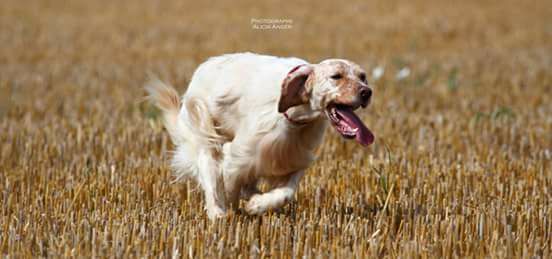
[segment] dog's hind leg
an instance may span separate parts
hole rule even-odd
[[[192,177],[196,178],[205,193],[205,205],[209,218],[213,219],[225,215],[225,195],[219,163],[219,148],[221,144],[221,137],[217,134],[215,125],[204,100],[191,97],[186,99],[182,102],[177,92],[170,86],[153,77],[146,85],[150,100],[163,111],[164,124],[168,131],[173,142],[178,147],[172,160],[172,165],[177,180]],[[184,103],[185,107],[181,108]]]
[[[243,141],[250,141],[249,139],[243,139],[238,137],[232,142],[224,144],[223,149],[223,160],[222,164],[224,179],[224,185],[226,193],[227,202],[233,209],[237,209],[239,206],[240,195],[245,192],[245,194],[257,191],[256,190],[256,179],[252,178],[254,164],[251,159],[254,149],[250,149],[251,145],[246,142],[244,145]]]
[[[197,164],[198,170],[197,179],[203,189],[205,197],[205,208],[210,219],[220,218],[224,216],[226,211],[225,204],[225,197],[223,180],[220,171],[219,161],[215,158],[215,154],[213,150],[205,149],[206,148],[200,150],[197,159]]]
[[[301,170],[294,173],[289,176],[281,181],[275,182],[275,188],[265,193],[253,195],[246,205],[246,211],[250,214],[259,215],[270,209],[277,209],[283,206],[292,199],[296,191],[299,184],[300,178],[304,175],[304,171]]]
[[[222,165],[224,184],[225,192],[227,200],[228,205],[234,209],[237,209],[239,206],[240,192],[241,192],[243,177],[243,166],[235,163],[241,161],[233,157],[232,146],[232,142],[228,142],[223,145],[223,160]]]

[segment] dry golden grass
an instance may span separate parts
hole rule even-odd
[[[23,257],[87,257],[91,256],[110,257],[376,257],[552,257],[552,5],[550,1],[384,1],[380,3],[319,1],[294,3],[245,1],[220,3],[212,1],[57,1],[1,0],[0,9],[0,256]],[[208,56],[244,50],[286,56],[299,56],[315,62],[328,57],[350,58],[369,70],[384,65],[387,73],[375,83],[375,98],[372,106],[361,114],[377,137],[376,143],[366,150],[329,130],[319,158],[302,183],[295,201],[282,211],[257,218],[238,213],[211,224],[203,213],[201,192],[191,183],[172,184],[167,159],[172,147],[151,106],[141,101],[146,73],[151,70],[183,90],[195,67]],[[250,18],[293,18],[293,30],[261,31],[251,29]],[[411,76],[397,82],[395,72],[404,67],[411,68]]]

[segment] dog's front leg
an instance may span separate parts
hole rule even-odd
[[[277,209],[283,206],[292,199],[297,189],[299,182],[305,172],[301,170],[291,174],[288,179],[281,184],[278,185],[273,189],[263,194],[259,194],[253,195],[249,201],[246,206],[246,211],[250,214],[259,215],[270,209]]]

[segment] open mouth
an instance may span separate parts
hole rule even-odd
[[[352,107],[344,105],[340,105],[330,104],[326,110],[326,114],[330,120],[332,125],[344,138],[351,139],[355,139],[359,143],[364,146],[368,146],[374,142],[374,136],[372,132],[366,127],[360,119],[354,112]]]

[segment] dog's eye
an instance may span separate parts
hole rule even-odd
[[[366,74],[362,73],[359,75],[359,79],[363,82],[366,82]]]
[[[342,75],[340,74],[336,74],[330,77],[333,78],[331,79],[338,80],[342,78]]]

